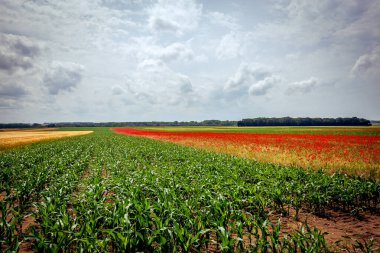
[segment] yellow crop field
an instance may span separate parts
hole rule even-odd
[[[75,136],[88,134],[94,131],[47,131],[43,129],[37,130],[20,130],[0,131],[0,150],[5,149],[11,148],[22,145],[40,141]]]

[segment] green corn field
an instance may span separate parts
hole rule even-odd
[[[350,248],[341,247],[338,242],[332,245],[326,242],[324,233],[306,224],[296,231],[288,232],[283,230],[281,219],[272,219],[274,212],[288,217],[291,209],[296,211],[295,220],[300,209],[305,209],[313,213],[323,215],[327,208],[355,214],[365,211],[379,213],[380,185],[377,181],[340,174],[327,175],[321,172],[257,162],[223,154],[209,152],[144,138],[116,134],[105,128],[96,128],[92,134],[36,143],[0,153],[0,252],[14,252],[28,250],[39,252],[342,252],[376,252],[373,240],[358,241]]]

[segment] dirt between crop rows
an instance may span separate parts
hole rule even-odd
[[[348,213],[332,210],[327,210],[323,218],[301,209],[299,213],[299,221],[295,221],[295,210],[290,207],[288,216],[284,216],[274,213],[270,215],[270,220],[274,223],[276,223],[278,219],[281,219],[281,229],[282,233],[292,234],[295,230],[299,229],[306,224],[312,228],[316,227],[320,231],[325,233],[325,238],[328,244],[331,245],[340,240],[340,248],[345,246],[351,249],[355,239],[362,241],[364,240],[368,242],[371,238],[375,239],[374,247],[379,248],[380,250],[380,215],[371,213],[366,211],[360,213],[358,217],[353,216]],[[30,212],[29,214],[25,215],[22,224],[22,231],[26,233],[28,226],[38,226]],[[26,253],[34,252],[32,251],[30,242],[23,242],[20,246],[19,252]],[[114,193],[105,191],[104,196],[108,205],[110,202],[109,197]],[[82,174],[81,181],[90,175],[89,169],[86,169]],[[208,250],[211,252],[219,252],[215,245],[210,244]],[[107,178],[107,170],[104,166],[101,173],[103,178]],[[79,186],[73,191],[73,196],[76,196],[81,190]],[[5,192],[1,192],[0,196],[0,200],[5,199]],[[75,217],[71,206],[68,206],[68,211]],[[249,238],[244,238],[248,245]]]
[[[362,212],[358,218],[347,213],[331,210],[326,211],[325,217],[321,217],[301,210],[299,214],[299,221],[294,220],[295,210],[290,209],[290,215],[285,217],[274,214],[271,218],[271,220],[275,220],[281,217],[282,229],[283,232],[290,232],[297,229],[306,224],[310,227],[315,227],[320,231],[325,233],[325,238],[328,244],[333,245],[336,241],[340,240],[340,246],[348,246],[353,244],[355,239],[362,241],[363,240],[368,242],[373,237],[375,240],[374,246],[380,249],[380,215],[367,212]]]
[[[316,227],[320,231],[325,233],[325,239],[329,245],[333,245],[336,241],[340,240],[340,247],[346,246],[352,248],[355,239],[368,241],[373,237],[375,240],[374,247],[380,248],[380,215],[371,213],[366,211],[360,213],[358,217],[353,216],[348,213],[332,210],[326,210],[324,217],[321,217],[301,209],[299,213],[299,221],[295,221],[295,209],[289,208],[290,213],[289,216],[284,216],[274,213],[270,215],[270,219],[274,224],[279,219],[281,219],[281,229],[282,233],[292,234],[291,233],[307,223],[308,226],[312,228]],[[26,232],[29,226],[38,226],[35,221],[34,217],[30,214],[26,214],[21,225],[23,232]],[[30,242],[23,242],[20,246],[20,252],[28,253],[33,252],[31,248]],[[104,196],[108,205],[110,202],[109,197],[114,193],[105,191]],[[91,174],[87,168],[82,174],[81,181]],[[73,191],[73,196],[76,196],[82,190],[79,186]],[[101,173],[103,178],[107,178],[107,171],[104,166]],[[6,193],[4,192],[0,192],[0,200],[5,199]],[[210,245],[209,250],[216,252],[218,251],[214,245]],[[73,211],[71,206],[68,206],[68,210],[71,214]]]
[[[25,233],[30,226],[38,227],[38,223],[36,222],[35,218],[32,214],[32,212],[29,212],[29,214],[25,215],[23,220],[22,223],[22,231]],[[30,253],[34,252],[32,248],[32,241],[26,241],[22,242],[19,248],[19,253]],[[81,182],[86,178],[90,176],[90,169],[86,168],[82,173],[81,177],[79,181],[80,182]],[[67,210],[70,215],[74,218],[76,218],[76,214],[74,211],[73,206],[70,202],[67,207]],[[78,184],[72,193],[73,197],[77,196],[83,189],[81,187],[79,182]]]
[[[360,216],[360,218],[352,216],[349,214],[332,210],[326,211],[326,217],[319,217],[313,214],[301,210],[299,214],[299,221],[294,220],[295,211],[290,209],[290,216],[283,216],[274,213],[270,217],[271,221],[275,223],[279,219],[281,219],[281,229],[282,233],[290,234],[307,223],[308,226],[312,228],[316,227],[320,231],[324,233],[328,245],[332,245],[339,240],[341,241],[339,244],[339,248],[345,246],[351,249],[355,239],[369,242],[370,238],[374,238],[375,242],[374,247],[380,248],[380,216],[378,215],[367,212],[363,212]],[[24,218],[22,226],[24,232],[29,225],[38,225],[30,214]],[[28,253],[33,252],[29,243],[22,243],[19,252]],[[216,245],[209,245],[209,250],[212,252],[218,252]],[[248,245],[248,238],[244,238],[247,242]]]

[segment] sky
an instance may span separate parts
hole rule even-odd
[[[326,0],[314,1],[288,0],[248,1],[210,0],[206,1],[184,0],[0,0],[0,122],[37,122],[90,121],[97,122],[120,121],[198,121],[207,119],[234,120],[257,117],[361,117],[374,120],[380,120],[380,0]]]

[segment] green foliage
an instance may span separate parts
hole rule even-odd
[[[237,126],[371,126],[371,122],[366,119],[354,117],[350,118],[299,118],[283,117],[281,118],[255,118],[243,119],[237,122]]]

